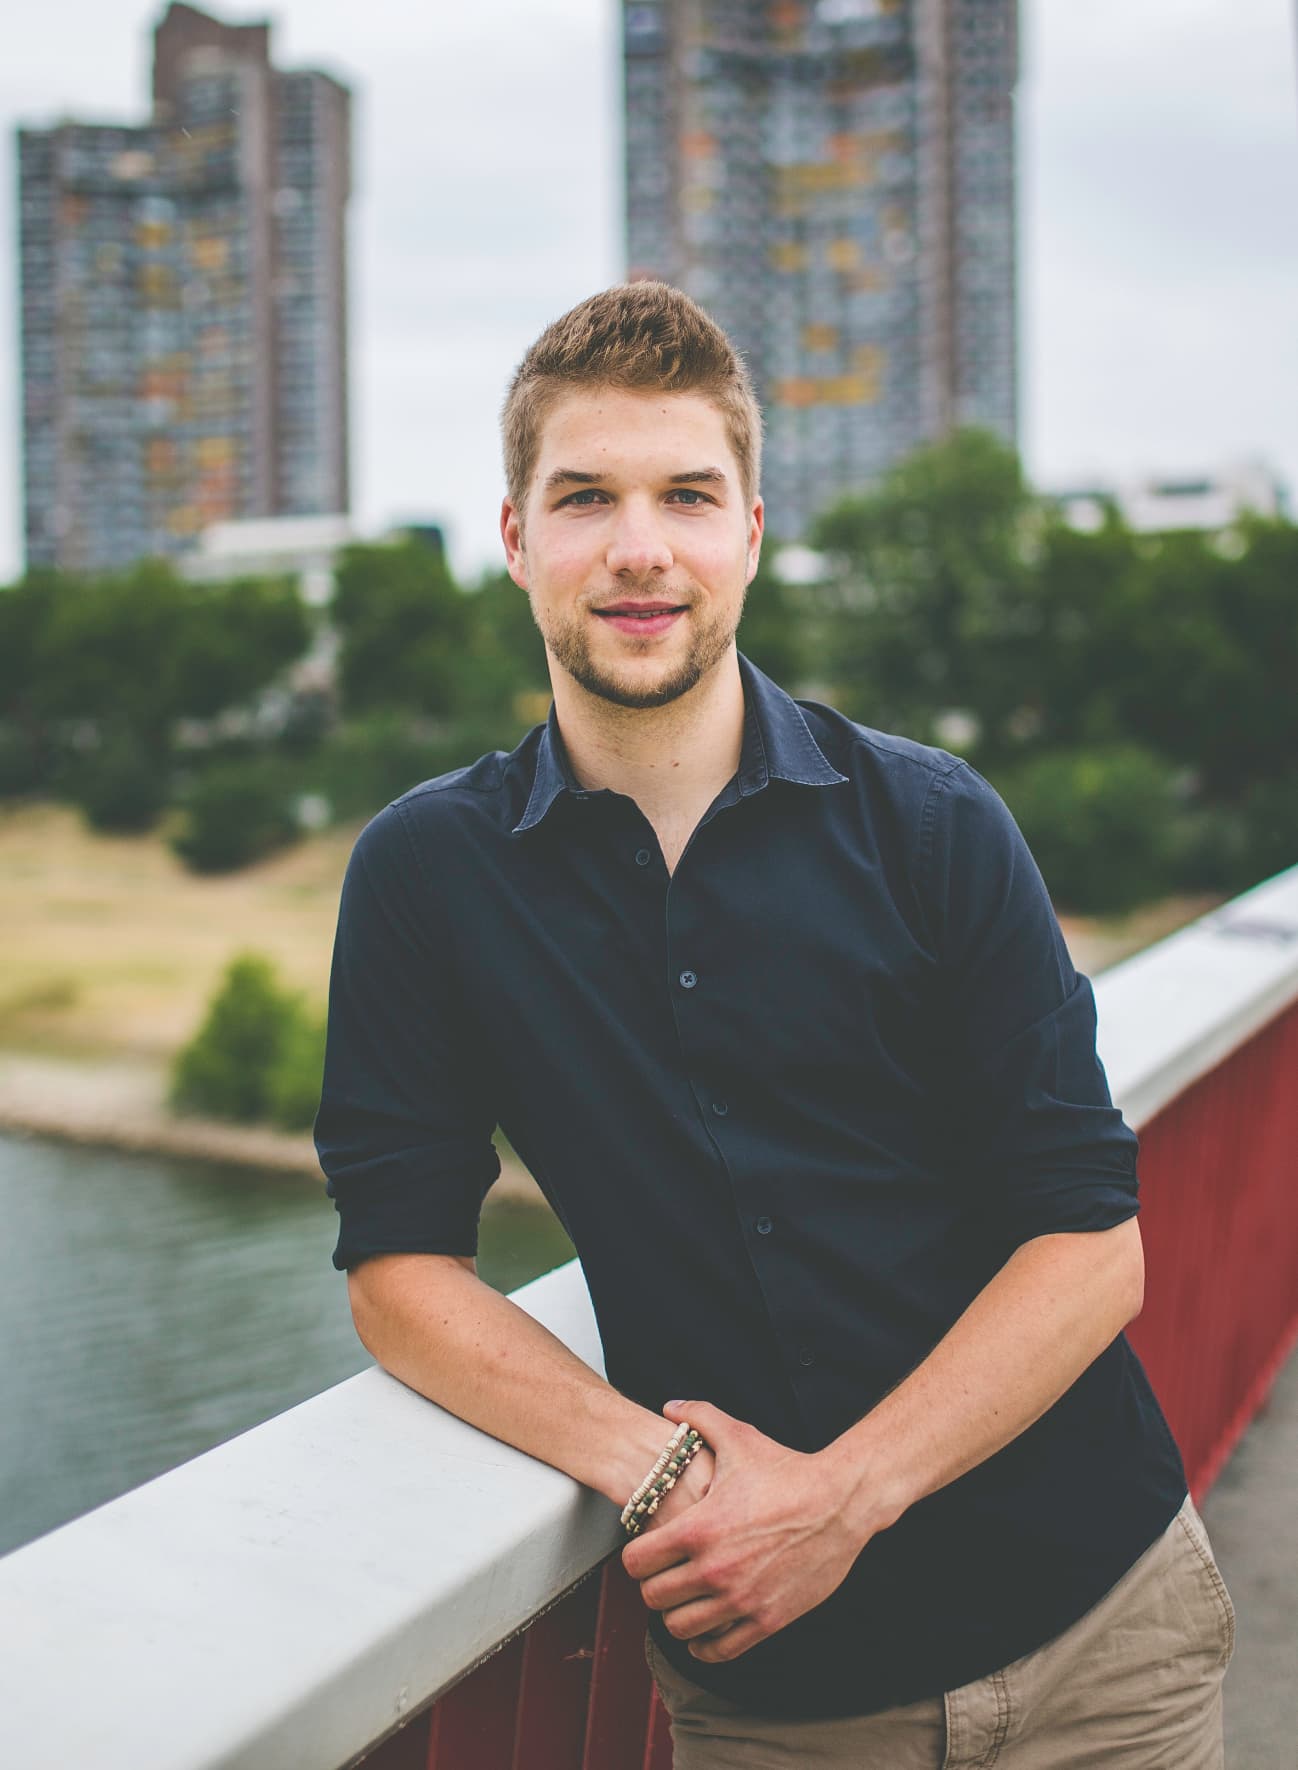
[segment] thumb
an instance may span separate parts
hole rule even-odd
[[[686,1422],[700,1433],[707,1447],[715,1452],[736,1439],[746,1428],[744,1424],[712,1404],[699,1401],[673,1400],[664,1405],[664,1416],[678,1424]]]

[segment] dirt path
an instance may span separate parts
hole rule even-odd
[[[0,1053],[0,1125],[2,1129],[92,1145],[209,1160],[309,1176],[323,1182],[311,1136],[172,1113],[166,1105],[166,1068],[146,1061],[83,1062]],[[517,1161],[505,1160],[495,1190],[501,1196],[531,1199],[540,1197],[533,1181]]]

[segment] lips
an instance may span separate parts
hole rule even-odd
[[[643,618],[658,614],[680,612],[685,605],[669,604],[665,602],[645,603],[626,602],[594,611],[601,615],[613,615]]]
[[[676,605],[660,601],[645,603],[629,601],[594,611],[605,624],[621,632],[644,638],[669,630],[686,611],[685,605]]]

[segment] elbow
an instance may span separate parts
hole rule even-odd
[[[1133,1218],[1121,1226],[1124,1231],[1124,1257],[1122,1273],[1122,1327],[1126,1326],[1138,1318],[1143,1308],[1145,1291],[1145,1266],[1142,1241],[1137,1220]]]
[[[367,1256],[347,1270],[348,1297],[354,1327],[363,1346],[378,1363],[385,1363],[381,1348],[393,1324],[420,1317],[431,1298],[444,1293],[450,1270],[463,1271],[476,1278],[476,1259],[472,1256],[390,1253]]]
[[[348,1300],[354,1328],[365,1350],[373,1356],[377,1357],[372,1341],[372,1302],[369,1294],[370,1286],[369,1261],[362,1261],[347,1271]]]

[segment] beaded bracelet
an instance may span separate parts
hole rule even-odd
[[[622,1521],[625,1526],[635,1508],[648,1492],[655,1480],[661,1475],[669,1461],[691,1430],[686,1424],[681,1424],[676,1429],[667,1445],[648,1474],[635,1491],[623,1510]]]
[[[623,1511],[623,1527],[629,1536],[637,1536],[657,1511],[703,1445],[698,1434],[688,1434],[660,1472],[642,1482]]]
[[[670,1469],[673,1474],[679,1473],[679,1466],[674,1462],[686,1440],[690,1438],[692,1429],[686,1424],[681,1424],[676,1430],[649,1473],[637,1488],[623,1509],[621,1520],[625,1526],[629,1526],[637,1510],[651,1493],[657,1483]]]
[[[621,1514],[621,1521],[628,1535],[633,1537],[639,1534],[698,1452],[705,1447],[701,1435],[691,1427],[684,1425],[678,1429],[650,1472],[634,1493]]]

